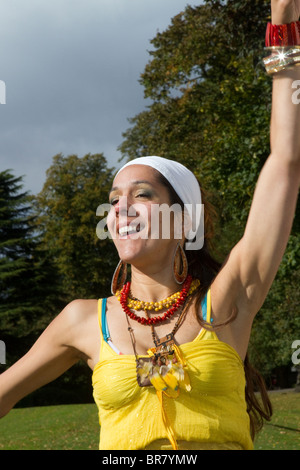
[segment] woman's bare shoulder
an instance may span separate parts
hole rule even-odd
[[[59,314],[53,320],[46,330],[54,331],[58,340],[61,336],[61,340],[65,343],[76,347],[78,342],[78,338],[87,333],[87,331],[93,329],[96,324],[98,316],[97,315],[98,307],[97,309],[98,299],[76,299],[67,304]]]
[[[75,299],[66,305],[62,311],[60,315],[64,316],[68,320],[72,322],[85,321],[90,315],[94,316],[97,311],[98,303],[98,299]]]
[[[98,299],[76,299],[67,304],[54,321],[55,330],[60,338],[61,342],[77,351],[79,357],[89,364],[90,361],[94,362],[94,358],[97,356],[99,348],[99,334],[98,311]]]

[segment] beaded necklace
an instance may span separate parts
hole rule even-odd
[[[184,303],[187,297],[191,295],[196,290],[200,283],[198,279],[192,280],[192,276],[188,275],[184,283],[181,291],[159,302],[147,302],[129,299],[129,295],[131,283],[127,282],[123,287],[121,291],[116,293],[116,295],[123,309],[127,316],[143,325],[148,326],[161,323],[173,316],[176,312]],[[156,316],[151,318],[146,314],[148,318],[140,317],[130,310],[132,309],[139,310],[143,309],[145,312],[149,311],[154,309],[156,311],[160,310],[164,307],[155,307],[155,304],[160,304],[166,307],[170,307],[170,302],[167,300],[174,296],[171,302],[171,307],[161,316]],[[134,305],[136,301],[138,304]],[[138,308],[134,307],[138,306]]]
[[[193,285],[191,276],[189,276],[176,303],[161,317],[150,318],[146,308],[145,310],[146,318],[139,317],[132,312],[127,305],[127,301],[130,284],[123,288],[124,292],[119,299],[126,316],[127,322],[136,362],[137,381],[140,387],[154,386],[157,391],[162,392],[171,397],[177,397],[179,393],[179,387],[184,388],[187,392],[191,390],[190,380],[186,368],[186,362],[179,347],[175,343],[175,334],[183,322],[192,298],[191,293],[194,292],[201,282],[194,280]],[[135,346],[136,342],[133,329],[130,324],[129,318],[135,320],[144,325],[151,326],[152,333],[152,337],[155,347],[151,348],[147,350],[148,356],[139,357]],[[155,332],[154,326],[170,318],[181,307],[183,307],[181,312],[171,332],[161,339],[158,338]]]

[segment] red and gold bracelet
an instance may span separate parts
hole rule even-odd
[[[271,55],[263,59],[267,74],[273,74],[290,67],[300,65],[300,21],[296,21],[288,24],[275,25],[271,23],[268,23],[266,32],[265,43],[266,49],[271,51]]]

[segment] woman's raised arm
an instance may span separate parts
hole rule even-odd
[[[255,315],[264,301],[276,274],[286,248],[294,218],[300,180],[300,105],[292,98],[295,94],[295,85],[300,78],[300,67],[293,65],[273,74],[273,86],[271,124],[271,152],[259,176],[243,238],[232,251],[220,275],[221,287],[225,287],[223,282],[229,282],[226,289],[230,294],[232,302],[236,299],[239,311],[251,316]],[[300,10],[300,0],[272,0],[272,25],[295,22],[299,20]],[[263,132],[261,128],[256,132]]]

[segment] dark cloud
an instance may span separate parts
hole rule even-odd
[[[55,0],[48,2],[37,0],[12,0],[1,4],[0,11],[1,71],[0,79],[6,83],[6,105],[0,105],[0,170],[11,168],[17,176],[24,175],[25,187],[35,193],[41,189],[45,179],[45,171],[51,164],[52,156],[61,152],[66,155],[74,153],[82,156],[87,153],[103,152],[111,165],[117,165],[119,154],[116,149],[122,141],[122,134],[128,127],[128,119],[142,110],[145,106],[142,88],[138,82],[139,76],[149,58],[147,50],[151,49],[150,40],[158,30],[162,31],[169,25],[172,17],[184,9],[187,2],[182,0]]]

